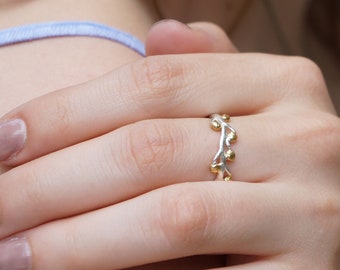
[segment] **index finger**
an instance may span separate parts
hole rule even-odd
[[[5,116],[0,128],[0,159],[10,165],[16,165],[46,154],[103,134],[130,123],[145,119],[156,118],[191,117],[204,117],[214,112],[235,115],[242,115],[260,112],[290,95],[297,101],[299,94],[296,88],[300,88],[301,84],[293,85],[294,77],[286,79],[287,73],[294,73],[298,69],[307,68],[307,64],[291,66],[286,57],[266,56],[255,54],[196,54],[194,55],[181,55],[161,56],[146,58],[120,68],[98,79],[83,84],[57,91],[27,103]],[[317,92],[320,97],[316,99],[319,104],[328,104],[327,95],[321,95]],[[307,96],[303,93],[299,107],[303,103],[310,103],[311,95]],[[258,76],[258,70],[266,70],[265,74]],[[308,69],[313,72],[318,75],[312,68]]]

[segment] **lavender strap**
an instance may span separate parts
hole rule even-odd
[[[3,30],[0,31],[0,47],[7,45],[41,39],[56,37],[75,36],[86,36],[107,39],[119,43],[135,51],[141,55],[145,56],[144,44],[137,38],[130,34],[108,26],[92,22],[72,21],[66,21],[64,22],[53,22],[34,24],[15,27]]]

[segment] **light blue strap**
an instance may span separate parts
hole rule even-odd
[[[87,36],[107,39],[121,44],[135,51],[141,55],[145,56],[144,44],[137,38],[130,34],[108,26],[91,22],[66,21],[64,22],[51,22],[27,25],[6,29],[0,31],[0,47],[11,44],[24,42],[54,37],[77,36]]]

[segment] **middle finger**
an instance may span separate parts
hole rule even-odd
[[[10,139],[7,143],[9,149],[5,149],[5,153],[0,153],[0,159],[11,165],[17,165],[40,156],[105,133],[129,123],[152,118],[193,117],[205,117],[212,112],[223,112],[233,115],[243,115],[262,111],[273,104],[278,103],[290,94],[294,95],[295,102],[301,87],[292,85],[295,71],[306,68],[302,66],[292,67],[290,61],[283,57],[251,54],[222,54],[196,55],[179,56],[177,55],[152,57],[144,59],[118,69],[96,80],[49,94],[25,104],[4,117],[4,121],[0,127]],[[304,94],[299,105],[308,102],[308,96]],[[265,71],[261,76],[257,76],[261,70]],[[320,97],[317,102],[324,102]]]

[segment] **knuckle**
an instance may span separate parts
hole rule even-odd
[[[309,203],[309,213],[311,213],[312,218],[318,225],[317,230],[323,238],[326,234],[330,236],[333,232],[337,237],[340,233],[340,199],[337,192],[328,192],[326,195],[320,192],[319,195],[313,197],[313,201]]]
[[[314,161],[318,165],[336,161],[339,163],[338,149],[340,148],[340,139],[339,135],[340,131],[340,121],[337,117],[327,113],[319,113],[312,117],[309,111],[306,115],[302,115],[303,119],[299,118],[292,127],[288,128],[287,133],[285,133],[283,140],[288,142],[289,145],[295,146],[295,149],[299,149],[299,152],[307,156],[310,161]]]
[[[324,114],[324,115],[320,120],[322,123],[321,127],[319,132],[320,136],[324,142],[323,151],[324,155],[322,156],[324,161],[329,162],[333,160],[337,161],[338,166],[336,167],[340,168],[340,156],[338,150],[339,152],[340,146],[340,118],[337,118],[339,117],[328,114]]]
[[[73,124],[72,121],[72,115],[71,111],[72,105],[70,98],[67,95],[60,92],[60,93],[57,94],[53,96],[52,102],[53,102],[52,106],[48,106],[50,107],[49,117],[51,121],[47,122],[53,126],[48,127],[53,129],[57,128],[58,130],[58,134],[62,135],[66,135],[70,129],[72,129]]]
[[[122,161],[128,164],[132,164],[136,174],[146,177],[153,177],[158,175],[170,165],[173,162],[176,149],[181,144],[180,141],[182,140],[179,132],[174,129],[172,129],[161,121],[151,120],[145,120],[130,126],[126,133],[123,135],[125,139],[124,145],[121,146],[123,150],[121,151],[123,156]]]
[[[208,227],[211,223],[211,219],[215,216],[213,209],[208,208],[205,198],[201,191],[196,188],[192,188],[188,184],[184,184],[181,189],[173,189],[164,193],[161,199],[160,207],[161,209],[160,219],[158,223],[160,227],[161,231],[169,245],[176,248],[180,247],[185,249],[194,246],[198,247],[202,245],[207,236],[206,236]]]
[[[290,78],[288,81],[288,86],[295,92],[299,93],[304,92],[302,93],[308,92],[309,94],[320,93],[320,90],[322,93],[326,92],[326,87],[324,77],[321,70],[316,63],[311,60],[307,58],[301,57],[290,57],[289,65],[288,63],[287,67],[289,76],[285,76],[285,79]]]
[[[83,235],[81,234],[82,230],[78,223],[74,221],[71,221],[61,227],[58,226],[59,231],[62,231],[63,246],[67,247],[67,252],[63,259],[64,265],[69,269],[82,269],[85,263],[83,256],[82,239],[85,239]]]
[[[6,192],[0,198],[0,224],[1,230],[0,234],[7,234],[8,232],[12,233],[16,230],[21,230],[28,224],[32,225],[40,222],[39,217],[41,218],[43,214],[36,215],[36,213],[45,213],[46,207],[46,192],[44,192],[43,183],[37,180],[36,173],[26,168],[25,172],[19,172],[15,178],[10,180],[25,179],[29,179],[31,184],[22,189],[17,189],[18,185],[12,185],[6,188]],[[17,216],[17,209],[21,209],[21,214]]]
[[[39,178],[36,171],[27,169],[26,170],[21,176],[25,179],[29,179],[30,183],[30,185],[26,187],[27,188],[21,190],[20,195],[21,201],[23,204],[25,208],[33,210],[33,209],[38,212],[43,211],[47,206],[46,202],[48,201],[48,196],[45,190],[49,190],[49,186],[50,184],[48,180],[42,181]]]
[[[164,104],[170,104],[179,97],[180,87],[176,78],[183,75],[184,71],[183,65],[175,63],[164,57],[158,57],[157,60],[151,56],[147,58],[143,59],[130,66],[133,80],[134,98],[136,104],[142,107],[144,111],[152,115],[152,113],[157,105],[162,104],[162,108],[164,109]]]

